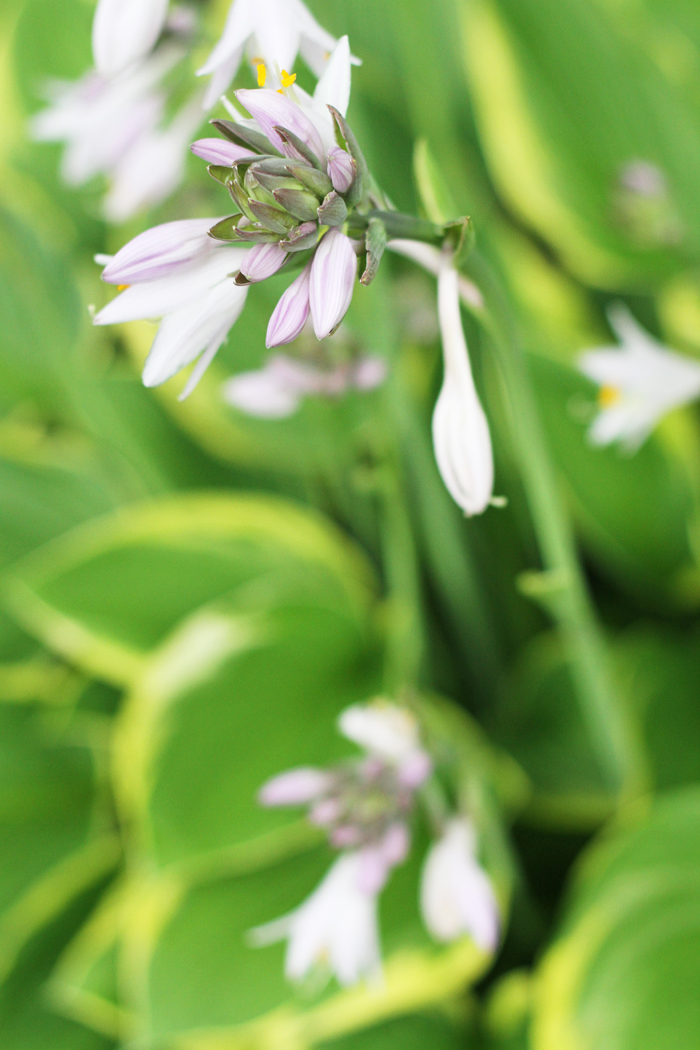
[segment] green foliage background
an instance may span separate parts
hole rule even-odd
[[[364,59],[354,74],[350,118],[379,182],[402,210],[430,207],[429,182],[413,148],[422,139],[457,212],[474,217],[479,243],[512,297],[554,466],[609,648],[616,696],[632,729],[634,778],[619,795],[604,774],[579,707],[570,658],[548,609],[533,602],[532,572],[541,566],[503,374],[487,338],[465,317],[478,382],[492,427],[502,508],[465,522],[443,488],[432,458],[428,423],[440,381],[440,348],[430,323],[435,288],[401,260],[387,260],[372,289],[357,291],[347,323],[359,345],[388,359],[391,378],[381,390],[336,401],[307,400],[296,417],[275,422],[250,419],[224,405],[219,391],[226,376],[263,363],[265,322],[285,280],[256,287],[233,334],[191,399],[179,404],[180,376],[155,392],[142,389],[138,373],[155,328],[145,323],[93,330],[86,308],[109,298],[93,260],[157,221],[222,213],[220,192],[191,157],[186,182],[167,203],[116,230],[99,219],[100,182],[72,192],[58,178],[59,147],[30,144],[25,130],[47,77],[78,77],[90,64],[91,0],[4,0],[0,12],[0,562],[4,574],[0,618],[0,1050],[444,1050],[695,1050],[700,1030],[700,418],[695,406],[671,413],[634,457],[588,445],[585,424],[597,392],[574,368],[579,351],[610,339],[603,307],[622,298],[655,336],[690,355],[700,355],[700,7],[688,0],[312,0],[314,15]],[[245,931],[291,909],[311,891],[331,858],[313,829],[293,814],[260,810],[254,796],[265,778],[292,765],[327,763],[353,752],[334,727],[346,704],[392,690],[407,679],[418,682],[431,743],[456,772],[460,797],[481,828],[483,856],[507,915],[505,941],[495,961],[466,941],[438,950],[421,927],[416,898],[425,834],[417,828],[415,854],[392,878],[380,906],[387,979],[379,989],[292,988],[283,980],[283,948],[250,949]],[[641,214],[619,195],[620,171],[634,160],[658,165],[669,184],[661,215]],[[203,55],[220,30],[229,2],[200,3]]]

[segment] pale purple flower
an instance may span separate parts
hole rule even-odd
[[[129,244],[112,260],[100,256],[98,260],[111,267],[110,280],[114,281],[122,263],[132,274],[131,284],[94,317],[94,324],[105,325],[140,319],[163,318],[144,368],[143,379],[145,386],[155,386],[164,382],[194,360],[200,358],[181,397],[191,392],[242,311],[248,288],[237,287],[229,276],[243,264],[247,249],[208,239],[208,245],[204,245],[195,226],[188,226],[183,237],[190,245],[189,264],[184,250],[178,253],[176,245],[177,232],[183,230],[178,222],[177,229],[157,228],[139,236],[139,245]]]
[[[379,357],[365,357],[347,364],[340,364],[328,369],[323,369],[281,354],[275,354],[261,370],[240,373],[228,380],[224,387],[223,396],[227,403],[252,416],[270,419],[287,418],[297,411],[305,396],[340,396],[352,389],[367,391],[381,384],[386,376],[386,363]]]
[[[170,47],[161,49],[140,67],[113,80],[108,79],[93,71],[74,82],[50,81],[45,89],[49,106],[35,115],[30,124],[31,135],[36,141],[64,142],[66,146],[61,165],[62,178],[70,185],[80,186],[97,174],[110,175],[134,143],[145,133],[156,128],[164,113],[164,96],[160,88],[162,79],[182,57],[182,50]]]
[[[345,315],[351,302],[357,273],[357,257],[351,240],[338,229],[333,228],[326,233],[317,247],[312,263],[309,290],[309,297],[315,335],[319,340],[325,338],[335,330]]]
[[[260,790],[259,799],[262,804],[268,806],[285,806],[310,803],[324,793],[329,787],[329,774],[321,770],[310,767],[300,767],[275,776],[266,782]]]
[[[297,55],[300,51],[307,64],[317,76],[321,76],[337,43],[334,37],[318,24],[301,0],[234,0],[221,38],[198,75],[213,75],[205,101],[207,107],[212,106],[231,84],[246,50],[251,61],[256,65],[261,61],[266,67],[268,86],[279,88],[277,70],[292,70]]]
[[[492,448],[488,423],[475,388],[460,314],[458,274],[448,253],[443,254],[438,280],[438,314],[443,346],[444,368],[443,384],[434,410],[432,430],[436,460],[445,485],[455,501],[467,515],[479,514],[489,506],[492,497],[494,470]]]
[[[190,148],[193,154],[210,164],[228,167],[241,160],[253,159],[255,155],[243,148],[225,139],[217,138],[203,138],[191,144]]]
[[[472,823],[465,818],[453,818],[447,825],[441,839],[431,847],[424,865],[421,884],[421,908],[426,927],[438,941],[448,942],[466,934],[470,935],[477,946],[487,951],[494,951],[498,942],[500,922],[498,905],[490,880],[479,863],[476,854],[476,836]]]
[[[356,173],[356,168],[354,160],[347,151],[338,146],[334,146],[328,151],[327,160],[327,172],[335,190],[342,195],[348,191],[354,180]]]
[[[289,259],[289,255],[276,243],[269,243],[255,244],[249,251],[241,268],[241,272],[246,279],[252,283],[260,282],[274,275]]]
[[[92,35],[93,55],[98,72],[107,77],[113,77],[146,57],[155,45],[164,27],[167,15],[169,0],[99,0],[93,20]]]
[[[179,112],[165,129],[151,128],[144,131],[113,168],[111,186],[105,198],[103,209],[108,221],[120,223],[148,207],[153,206],[165,199],[176,189],[184,177],[187,148],[201,121],[201,107],[198,99],[194,99]]]
[[[236,97],[253,118],[275,148],[290,157],[298,157],[297,152],[285,141],[275,129],[276,126],[281,126],[296,134],[320,159],[324,154],[324,148],[318,129],[303,108],[284,95],[270,89],[241,89],[236,92]]]
[[[381,960],[377,914],[377,895],[361,888],[361,857],[356,851],[340,855],[317,888],[300,907],[289,915],[250,931],[249,938],[254,946],[261,947],[286,938],[288,942],[284,971],[290,980],[300,981],[316,967],[326,966],[343,986],[354,985],[363,978],[376,982],[381,976]]]

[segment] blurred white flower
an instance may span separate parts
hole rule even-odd
[[[227,403],[250,415],[269,419],[286,418],[295,413],[306,396],[339,396],[352,389],[369,390],[381,384],[386,376],[386,364],[381,358],[365,357],[348,364],[337,365],[329,369],[322,369],[283,354],[275,354],[262,369],[238,374],[227,381],[222,392]]]
[[[142,64],[110,79],[92,71],[76,82],[54,82],[48,85],[47,94],[51,105],[33,118],[29,130],[37,141],[65,142],[66,146],[61,163],[61,175],[69,185],[81,186],[100,173],[108,179],[109,187],[103,206],[105,217],[111,222],[123,222],[142,209],[157,204],[168,196],[182,180],[188,146],[201,122],[201,109],[198,99],[191,101],[163,128],[166,97],[161,87],[164,76],[182,59],[184,53],[179,47],[167,46],[157,51]]]
[[[170,0],[99,0],[93,20],[92,35],[93,55],[97,71],[105,77],[113,77],[146,57],[154,47],[165,25]]]
[[[133,144],[147,131],[157,126],[163,115],[165,98],[159,88],[162,79],[183,56],[179,48],[169,47],[162,49],[137,69],[111,80],[91,71],[75,82],[53,81],[47,85],[46,96],[50,105],[35,116],[30,125],[31,136],[37,141],[64,142],[66,146],[61,165],[62,178],[70,185],[81,185],[97,174],[110,174]]]
[[[113,258],[101,256],[95,260],[106,266],[102,277],[109,283],[128,286],[94,318],[96,326],[141,319],[163,318],[142,373],[145,386],[159,385],[199,357],[181,398],[186,397],[194,388],[240,314],[245,303],[247,288],[236,287],[230,274],[240,268],[247,250],[210,239],[206,232],[218,219],[201,219],[168,224],[148,230],[128,244]]]
[[[397,767],[401,782],[410,787],[418,787],[430,773],[432,764],[429,756],[421,745],[418,721],[406,708],[384,701],[379,701],[369,704],[355,704],[345,709],[339,717],[338,726],[343,735],[366,750],[370,754]]]
[[[610,324],[621,342],[621,347],[606,347],[588,351],[578,360],[581,371],[600,386],[599,399],[600,410],[589,430],[590,441],[597,445],[606,445],[618,440],[631,451],[636,450],[645,440],[663,416],[671,410],[696,399],[700,394],[700,362],[671,351],[651,337],[638,323],[623,303],[615,303],[608,310]]]
[[[205,100],[205,107],[210,108],[228,88],[234,78],[246,49],[252,65],[264,67],[258,72],[260,85],[279,88],[278,71],[291,70],[299,51],[315,75],[321,76],[327,61],[338,41],[318,24],[301,0],[233,0],[221,39],[197,75],[213,75]]]
[[[381,961],[377,915],[377,894],[361,888],[362,860],[359,852],[348,852],[338,858],[318,887],[299,908],[289,915],[250,931],[249,936],[252,945],[260,947],[288,938],[285,971],[289,979],[299,981],[317,966],[325,964],[342,985],[352,985],[364,978],[375,981],[381,976]]]
[[[166,199],[180,184],[184,176],[188,146],[201,122],[201,108],[199,99],[194,99],[181,110],[164,130],[154,127],[146,129],[125,153],[112,170],[111,186],[105,198],[103,206],[105,216],[110,222],[121,223],[145,208],[153,206]]]
[[[432,428],[436,460],[445,485],[455,501],[467,515],[479,514],[488,507],[492,496],[494,471],[492,448],[488,423],[475,389],[460,313],[460,292],[458,275],[448,254],[443,252],[438,277],[438,315],[444,356],[444,380],[434,411]]]
[[[472,825],[466,818],[454,818],[447,824],[442,838],[431,847],[424,865],[421,886],[421,910],[426,927],[436,939],[443,942],[451,941],[468,933],[477,945],[487,951],[495,950],[499,934],[499,910],[490,880],[479,864],[476,855],[476,836]]]

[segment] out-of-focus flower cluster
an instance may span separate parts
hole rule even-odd
[[[405,861],[411,849],[410,821],[421,790],[432,775],[432,759],[421,743],[418,722],[407,709],[385,701],[349,707],[339,717],[339,731],[365,751],[363,756],[327,769],[298,768],[276,776],[262,787],[259,800],[266,806],[309,805],[309,820],[326,831],[330,844],[342,852],[318,887],[296,911],[250,932],[251,942],[259,947],[287,938],[286,975],[296,981],[323,964],[343,984],[352,984],[363,978],[378,980],[382,972],[377,902],[393,868]],[[424,863],[420,904],[425,924],[435,939],[445,943],[467,934],[485,951],[494,951],[499,937],[499,910],[491,883],[478,861],[476,831],[467,817],[454,814],[442,820]]]

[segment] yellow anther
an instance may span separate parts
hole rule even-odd
[[[121,284],[123,285],[118,285],[117,289],[118,293],[126,290],[131,286],[127,284]]]
[[[289,74],[284,68],[281,72],[281,81],[283,88],[287,88],[291,86],[296,81],[297,77],[295,73]]]
[[[257,75],[257,82],[259,87],[261,88],[265,86],[267,75],[266,67],[264,62],[259,62],[256,67]]]
[[[621,393],[617,388],[608,385],[604,385],[599,389],[598,396],[598,403],[601,408],[610,408],[617,404],[621,399]]]

